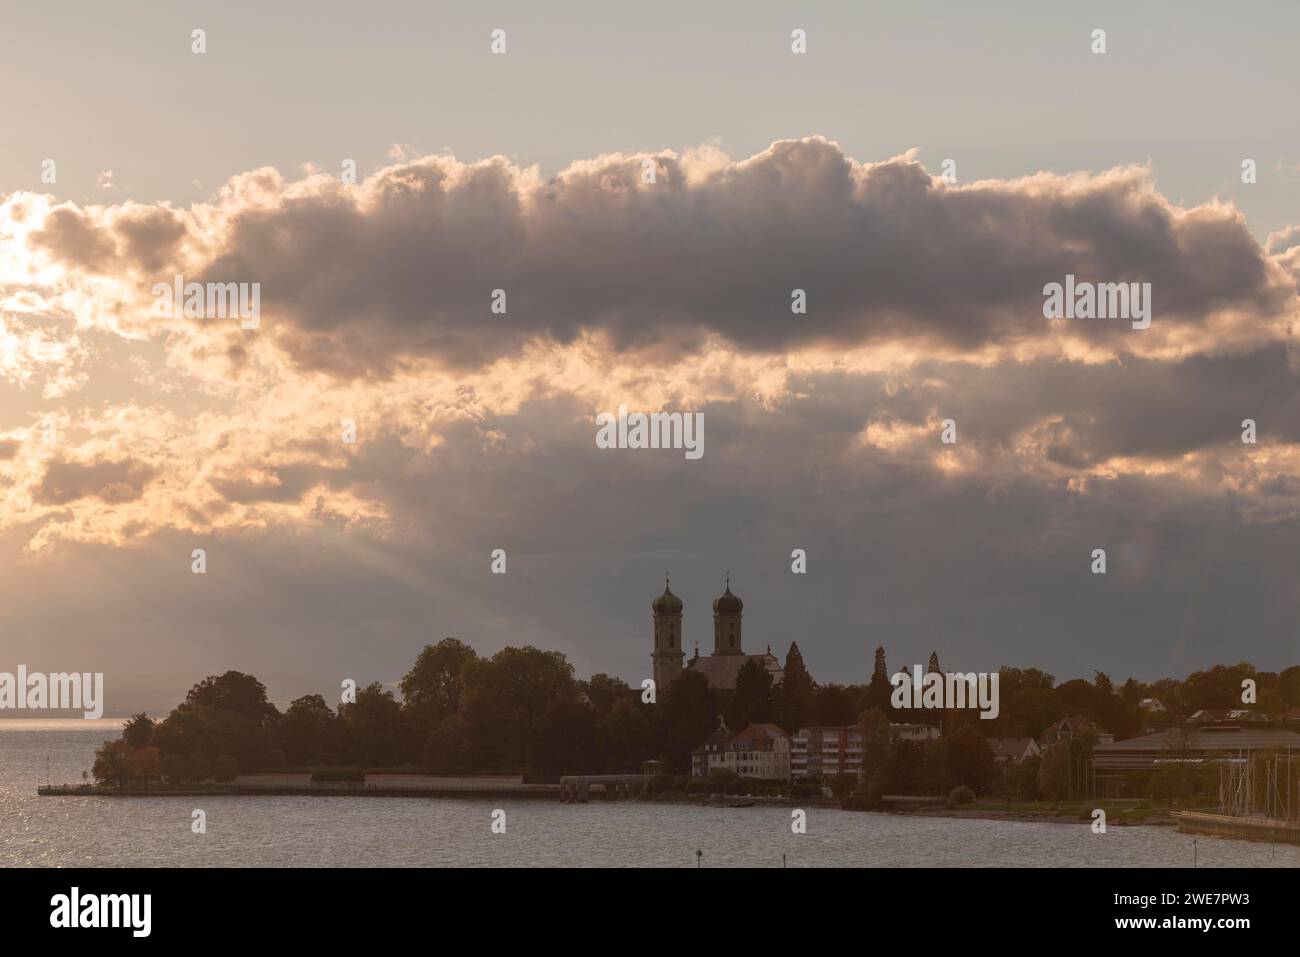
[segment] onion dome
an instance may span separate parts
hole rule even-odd
[[[664,593],[652,602],[652,610],[655,615],[665,615],[676,616],[682,614],[683,604],[680,598],[671,592],[666,578]]]
[[[743,602],[731,592],[728,581],[725,593],[713,602],[714,613],[718,615],[740,615],[743,608]]]

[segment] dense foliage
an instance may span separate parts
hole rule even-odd
[[[735,692],[715,693],[700,674],[687,670],[648,704],[640,689],[602,673],[579,681],[562,653],[511,646],[486,659],[455,638],[425,647],[399,685],[400,699],[377,682],[355,692],[355,700],[334,707],[320,694],[301,696],[280,713],[256,677],[234,671],[204,679],[161,721],[137,714],[124,726],[120,740],[106,742],[96,753],[94,778],[115,785],[164,780],[171,784],[233,779],[240,772],[290,768],[387,768],[443,774],[522,773],[535,780],[553,780],[562,773],[637,771],[651,757],[671,772],[689,771],[690,753],[718,728],[719,715],[735,731],[752,722],[775,722],[792,733],[801,727],[858,725],[865,738],[862,780],[824,782],[836,792],[868,805],[882,794],[946,794],[959,785],[981,793],[998,786],[1024,797],[1054,800],[1066,796],[1085,741],[1048,749],[1044,756],[1001,775],[985,738],[1040,735],[1051,723],[1067,715],[1083,715],[1119,738],[1166,726],[1195,710],[1239,708],[1242,678],[1257,681],[1259,710],[1277,712],[1300,706],[1300,665],[1272,675],[1242,663],[1146,684],[1131,679],[1116,688],[1104,673],[1059,684],[1038,669],[1003,668],[1000,672],[1001,712],[996,720],[977,720],[971,713],[893,712],[884,649],[877,648],[870,681],[861,685],[818,684],[811,677],[796,644],[791,646],[780,685],[753,661],[740,671]],[[891,740],[889,724],[905,721],[939,723],[944,737],[933,740]],[[1138,707],[1145,698],[1158,698],[1167,710],[1156,714]]]

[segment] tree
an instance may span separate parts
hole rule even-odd
[[[132,758],[134,750],[126,740],[106,741],[96,750],[92,773],[97,782],[120,787],[124,786],[132,781],[135,770]]]
[[[949,789],[944,786],[947,781],[942,759],[935,764],[927,746],[941,742],[923,742],[901,738],[892,740],[881,780],[882,793],[899,794],[937,793]]]
[[[342,704],[339,708],[346,760],[364,767],[380,767],[393,765],[399,758],[402,735],[402,712],[392,693],[376,682],[357,692],[355,703]]]
[[[724,712],[727,725],[733,732],[739,732],[752,722],[769,722],[774,717],[773,684],[771,675],[757,658],[750,658],[738,671],[735,690]]]
[[[208,780],[212,774],[211,767],[206,757],[201,752],[194,752],[186,762],[186,774],[190,781],[201,782]]]
[[[796,642],[792,642],[785,661],[782,680],[777,692],[777,698],[780,726],[792,735],[809,723],[813,710],[816,685],[807,669]]]
[[[1279,690],[1287,707],[1300,707],[1300,664],[1286,668],[1279,673]]]
[[[530,730],[527,755],[530,775],[535,779],[554,781],[566,773],[588,773],[596,770],[595,745],[597,715],[594,709],[585,702],[574,700],[562,700],[542,715],[540,719]]]
[[[883,645],[876,648],[873,670],[867,691],[866,709],[876,708],[888,716],[891,712],[891,696],[893,688],[889,675]]]
[[[869,709],[861,686],[845,686],[832,683],[817,686],[815,693],[813,710],[815,723],[822,726],[845,726],[853,723],[861,712]],[[888,714],[888,701],[879,709]]]
[[[1195,783],[1194,777],[1187,765],[1175,762],[1159,765],[1150,777],[1148,784],[1148,796],[1156,800],[1166,800],[1171,808],[1176,800],[1181,800],[1191,796]]]
[[[149,746],[153,743],[155,724],[145,713],[141,712],[132,716],[122,728],[122,738],[133,748],[141,748]]]
[[[1034,755],[1025,759],[1018,764],[1010,766],[1007,770],[1007,782],[1013,792],[1022,800],[1036,801],[1040,798],[1039,781],[1040,769],[1042,761],[1038,755]]]
[[[143,782],[150,782],[158,780],[161,775],[161,756],[158,748],[150,746],[132,750],[131,758],[132,780]]]
[[[1068,742],[1058,741],[1050,747],[1041,757],[1038,780],[1039,792],[1045,800],[1058,802],[1068,796],[1070,773],[1070,752]]]
[[[560,703],[577,701],[580,693],[572,668],[563,655],[527,646],[523,648],[507,647],[489,659],[469,661],[464,670],[464,695],[461,712],[466,724],[472,751],[480,768],[503,771],[521,771],[528,766],[528,747],[531,730],[549,711]]]
[[[209,676],[193,686],[187,695],[185,706],[232,712],[243,715],[263,726],[269,726],[278,716],[278,711],[267,699],[265,686],[253,676],[231,670],[220,676]]]
[[[968,787],[977,792],[985,791],[997,776],[997,767],[991,747],[982,735],[968,723],[963,723],[946,737],[948,769],[957,783]]]
[[[220,755],[213,766],[213,777],[218,782],[232,782],[239,773],[238,763],[231,755]]]
[[[1063,704],[1069,712],[1083,714],[1092,718],[1098,718],[1098,709],[1097,692],[1092,684],[1082,679],[1072,679],[1059,686],[1056,690],[1056,699]]]
[[[321,761],[322,756],[327,753],[337,753],[340,748],[340,730],[336,716],[322,696],[315,694],[300,697],[292,701],[276,728],[274,738],[290,765],[303,765]]]
[[[607,715],[600,719],[596,729],[596,745],[598,752],[603,758],[605,771],[615,773],[631,773],[639,771],[642,762],[655,753],[652,721],[644,707],[630,699],[625,698],[616,702]]]
[[[459,711],[463,695],[463,673],[466,665],[478,659],[478,655],[472,648],[455,638],[446,637],[435,645],[426,645],[419,654],[414,664],[399,684],[404,706],[414,715],[421,726],[432,728],[448,716]]]
[[[170,754],[161,758],[161,775],[168,784],[179,785],[187,780],[188,768],[186,760],[178,754]]]
[[[1001,686],[999,690],[1002,706],[1002,712],[997,720],[988,722],[1004,733],[1012,736],[1025,735],[1038,739],[1047,727],[1065,715],[1065,709],[1052,689],[1037,687],[1021,687],[1009,692]]]
[[[923,724],[934,726],[942,726],[944,713],[942,710],[923,710],[918,718]],[[932,651],[927,666],[926,673],[943,675],[936,650]]]
[[[623,680],[602,673],[594,675],[587,681],[578,684],[599,717],[607,716],[618,703],[631,700],[638,694]]]
[[[858,730],[862,740],[861,776],[864,783],[869,784],[874,781],[883,780],[890,754],[890,737],[888,720],[878,707],[863,712],[859,719]]]
[[[1256,668],[1248,663],[1241,662],[1231,666],[1217,665],[1211,669],[1194,672],[1180,685],[1180,693],[1184,706],[1191,711],[1206,709],[1228,709],[1241,707],[1242,680],[1256,677]]]
[[[706,678],[698,672],[687,670],[677,676],[657,706],[656,735],[662,750],[662,757],[670,771],[682,772],[690,769],[690,753],[701,745],[717,729],[717,714],[714,697]]]
[[[422,755],[423,764],[430,774],[452,775],[465,773],[473,770],[473,757],[471,753],[465,721],[459,714],[452,714],[443,719],[429,734]]]

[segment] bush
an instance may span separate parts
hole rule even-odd
[[[969,787],[961,784],[949,793],[946,804],[950,807],[974,803],[976,796],[974,791]]]
[[[880,774],[874,774],[870,781],[855,788],[848,797],[842,800],[841,807],[851,810],[878,810],[883,804],[883,791]]]
[[[688,795],[705,794],[709,793],[709,783],[702,778],[697,777],[690,780],[685,788]]]
[[[832,791],[833,796],[839,798],[843,798],[849,795],[857,783],[856,776],[849,774],[837,774],[831,778],[829,785]]]
[[[790,797],[795,798],[801,798],[821,796],[821,788],[818,784],[807,781],[801,781],[791,786],[790,791]]]
[[[213,769],[213,776],[216,781],[221,782],[229,782],[234,780],[239,771],[237,763],[234,758],[229,755],[221,755],[216,759]]]

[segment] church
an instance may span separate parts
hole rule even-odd
[[[739,672],[748,661],[757,660],[772,676],[774,684],[779,684],[783,674],[781,665],[769,646],[766,653],[754,655],[744,654],[742,642],[742,601],[730,591],[729,576],[724,593],[713,602],[714,626],[714,648],[711,655],[701,658],[697,644],[694,656],[683,665],[684,654],[682,631],[683,601],[671,592],[667,579],[663,594],[652,602],[654,634],[653,674],[657,689],[666,689],[683,670],[693,670],[704,675],[711,689],[722,691],[734,691]]]

